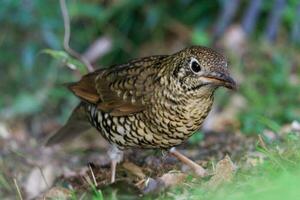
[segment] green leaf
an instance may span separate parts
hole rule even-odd
[[[70,56],[64,51],[55,50],[51,49],[45,49],[40,52],[51,56],[55,59],[58,60],[63,63],[68,67],[73,70],[78,70],[81,74],[85,74],[87,73],[87,69],[85,65],[78,60],[73,58]]]

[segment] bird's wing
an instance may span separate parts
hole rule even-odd
[[[97,105],[98,109],[108,113],[113,116],[123,116],[142,111],[148,106],[155,87],[158,87],[159,83],[159,72],[161,69],[161,62],[167,56],[152,56],[133,60],[126,64],[121,65],[111,69],[99,70],[84,76],[82,78],[78,83],[71,84],[69,88],[73,91],[75,95],[88,102]]]

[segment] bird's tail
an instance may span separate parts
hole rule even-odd
[[[80,103],[73,111],[71,115],[65,125],[47,139],[45,144],[46,146],[50,146],[56,144],[70,140],[81,134],[86,132],[92,128],[92,127],[89,122],[87,117],[84,105],[84,103]]]

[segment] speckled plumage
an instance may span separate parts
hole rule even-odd
[[[210,48],[194,46],[171,55],[153,56],[133,60],[125,64],[106,69],[102,69],[86,75],[79,82],[69,85],[72,92],[82,100],[80,107],[84,107],[85,116],[94,127],[111,143],[117,146],[121,149],[131,147],[154,148],[162,148],[166,149],[180,144],[191,136],[194,132],[198,130],[211,109],[213,101],[213,93],[218,86],[224,86],[230,88],[236,87],[234,81],[230,78],[227,67],[227,63],[224,57]]]

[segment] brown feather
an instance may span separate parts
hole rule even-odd
[[[73,111],[70,117],[64,126],[48,138],[46,142],[46,146],[49,146],[60,143],[62,142],[71,140],[77,136],[82,134],[93,129],[88,120],[87,121],[87,117],[84,106],[84,103],[80,103]]]
[[[143,111],[147,106],[145,102],[149,101],[150,97],[152,96],[154,87],[148,87],[147,83],[151,82],[154,86],[157,73],[157,71],[161,70],[160,65],[155,65],[167,56],[152,56],[152,57],[137,59],[130,62],[124,65],[114,69],[108,70],[98,75],[96,79],[96,88],[100,96],[101,100],[98,105],[98,109],[99,109],[105,112],[109,112],[111,116],[123,116]],[[123,67],[127,66],[127,69],[123,68]]]
[[[83,76],[81,80],[75,83],[70,84],[68,88],[77,96],[83,100],[88,102],[91,103],[96,104],[99,100],[99,95],[95,87],[95,79],[97,75],[96,73],[92,73],[85,76]]]
[[[140,112],[146,108],[145,102],[147,102],[151,96],[155,87],[149,87],[149,83],[155,84],[155,81],[157,73],[161,69],[159,64],[156,64],[167,56],[153,56],[147,58],[135,59],[128,63],[115,68],[99,70],[85,76],[78,82],[72,84],[68,87],[74,94],[83,100],[93,104],[97,104],[97,108],[114,116],[122,116],[138,112]]]

